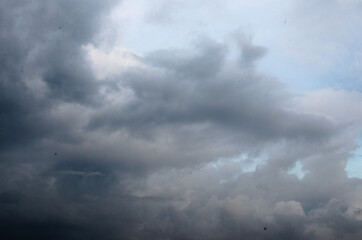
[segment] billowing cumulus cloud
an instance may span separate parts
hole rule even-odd
[[[295,239],[358,239],[362,237],[362,217],[361,179],[347,177],[345,171],[346,162],[355,148],[361,125],[359,108],[362,98],[360,93],[328,89],[299,95],[293,94],[278,80],[258,71],[258,62],[269,52],[265,47],[254,44],[249,38],[242,35],[234,35],[233,42],[238,47],[236,59],[230,57],[231,45],[203,36],[189,49],[166,48],[142,54],[121,46],[103,50],[101,32],[116,1],[2,1],[0,7],[0,62],[0,238],[5,239]],[[295,174],[294,166],[300,166],[303,177]]]

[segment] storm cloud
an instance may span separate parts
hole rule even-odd
[[[291,92],[277,79],[263,73],[256,67],[269,50],[239,33],[233,39],[238,57],[230,58],[228,54],[233,48],[229,44],[201,36],[192,49],[162,49],[142,55],[128,54],[134,63],[115,74],[104,74],[98,77],[89,57],[89,46],[97,48],[102,40],[102,32],[112,8],[118,5],[118,1],[5,1],[0,2],[0,235],[2,239],[284,239],[360,239],[362,235],[362,183],[360,179],[347,177],[345,170],[347,160],[356,146],[355,140],[361,128],[358,112],[349,116],[344,107],[353,102],[357,112],[362,98],[358,92],[340,104],[315,104],[316,99],[326,98],[339,103],[340,95],[332,91],[298,95]],[[299,177],[291,172],[298,164],[302,166],[303,177]]]

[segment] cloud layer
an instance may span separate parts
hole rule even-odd
[[[238,49],[238,59],[228,59],[229,45],[205,37],[200,39],[192,49],[161,49],[142,56],[130,52],[122,56],[132,62],[113,74],[108,68],[102,74],[92,53],[99,53],[100,31],[116,1],[1,1],[0,6],[0,204],[0,238],[5,239],[284,239],[358,239],[362,237],[362,210],[361,180],[347,177],[344,168],[352,150],[356,148],[355,140],[361,127],[360,113],[349,114],[345,107],[353,104],[357,112],[362,98],[360,93],[340,92],[329,90],[294,96],[277,80],[258,71],[256,66],[267,50],[240,35],[235,38]],[[307,173],[301,180],[289,172],[299,162]]]

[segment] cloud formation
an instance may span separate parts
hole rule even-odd
[[[2,1],[0,7],[0,62],[0,238],[5,239],[280,239],[358,239],[362,236],[361,207],[361,180],[347,177],[344,168],[350,153],[356,146],[354,141],[361,126],[357,113],[347,117],[344,106],[337,107],[324,104],[315,105],[315,98],[328,98],[338,102],[341,94],[349,96],[346,101],[354,102],[362,96],[358,93],[337,93],[332,90],[300,96],[293,95],[277,80],[259,72],[256,62],[266,54],[266,49],[240,37],[236,38],[239,48],[238,59],[228,59],[229,45],[205,37],[200,39],[193,49],[165,49],[152,52],[144,56],[131,54],[132,64],[113,74],[96,74],[89,58],[90,46],[97,48],[98,35],[107,14],[117,2],[105,1]],[[307,172],[301,180],[289,171],[298,161]]]

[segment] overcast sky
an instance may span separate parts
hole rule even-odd
[[[1,0],[0,5],[0,239],[158,239],[331,239],[362,240],[362,38],[362,0],[280,1],[192,0],[102,0]]]

